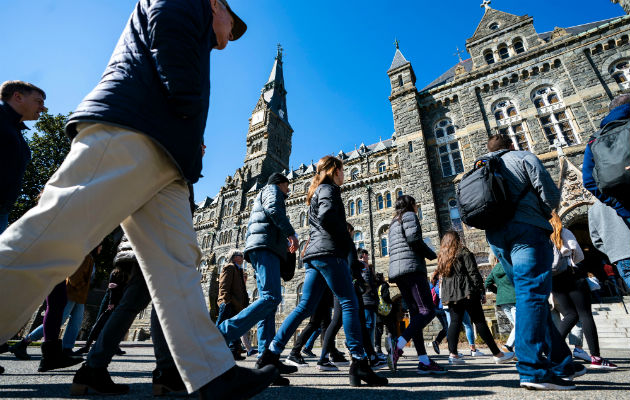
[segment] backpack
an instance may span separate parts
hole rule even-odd
[[[594,161],[593,176],[599,190],[606,195],[617,198],[625,198],[630,190],[630,172],[627,168],[630,164],[630,121],[626,120],[617,120],[609,123],[593,135],[589,143],[593,156]]]
[[[379,315],[384,316],[385,316],[389,315],[392,309],[392,304],[390,303],[385,302],[383,298],[381,288],[382,290],[383,285],[380,285],[378,289],[378,296],[379,302],[377,311]]]
[[[491,156],[485,156],[475,161],[473,169],[465,174],[457,188],[457,196],[460,209],[460,215],[463,222],[472,227],[484,230],[501,225],[511,219],[515,212],[517,204],[529,190],[529,184],[520,195],[516,202],[511,201],[504,177],[501,175],[500,168],[503,164],[501,157],[511,150],[505,150]]]

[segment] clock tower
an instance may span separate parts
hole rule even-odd
[[[283,75],[282,48],[279,44],[277,53],[271,73],[267,82],[262,89],[260,97],[252,113],[247,136],[247,151],[244,162],[247,173],[248,188],[257,181],[261,184],[265,184],[269,176],[274,172],[281,172],[289,169],[289,161],[291,150],[291,142],[293,129],[289,123],[286,104],[286,93]]]

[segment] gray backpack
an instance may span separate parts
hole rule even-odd
[[[617,120],[609,123],[592,136],[589,143],[593,156],[594,162],[593,177],[600,191],[606,195],[614,197],[618,199],[627,197],[630,190],[630,169],[626,169],[630,164],[630,120]]]

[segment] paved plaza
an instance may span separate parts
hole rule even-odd
[[[619,370],[606,372],[589,370],[586,376],[577,379],[578,389],[572,392],[533,392],[518,388],[518,381],[514,364],[494,365],[488,357],[472,359],[467,357],[467,365],[449,367],[449,373],[441,376],[418,376],[415,372],[417,361],[415,357],[406,357],[401,360],[399,372],[394,375],[386,369],[380,371],[390,379],[390,386],[383,388],[352,388],[348,386],[347,366],[339,372],[318,372],[315,367],[315,359],[306,359],[312,365],[290,376],[292,387],[271,387],[255,399],[289,399],[293,400],[330,399],[445,399],[453,398],[516,399],[589,399],[594,400],[613,399],[618,400],[630,398],[630,349],[605,351],[603,355],[619,365]],[[0,399],[28,399],[32,398],[51,399],[66,398],[85,399],[113,398],[100,396],[74,397],[69,396],[70,384],[76,367],[56,372],[38,373],[37,368],[41,354],[38,348],[30,347],[29,352],[34,357],[29,361],[18,361],[10,353],[0,354],[0,363],[7,371],[0,377]],[[115,357],[110,369],[115,382],[130,384],[130,394],[119,398],[130,399],[151,398],[151,371],[155,367],[152,346],[125,346],[126,356]],[[439,364],[446,364],[446,355],[433,357]],[[249,359],[240,364],[253,368],[254,361]]]

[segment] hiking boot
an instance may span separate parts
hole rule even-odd
[[[447,371],[442,367],[438,365],[435,361],[431,360],[429,365],[425,365],[424,363],[420,362],[419,363],[416,371],[418,375],[435,374],[445,374]]]
[[[550,381],[546,382],[521,382],[520,386],[529,390],[553,390],[558,391],[569,390],[573,390],[577,388],[572,382],[566,381],[557,377],[553,376]]]
[[[220,400],[247,399],[261,392],[274,382],[279,376],[278,370],[272,365],[267,365],[257,369],[250,369],[238,366],[233,367],[221,375],[209,382],[199,389],[199,398],[203,400]]]
[[[167,369],[155,369],[152,374],[152,390],[154,396],[175,395],[182,395],[187,393],[187,390],[181,376],[176,368],[169,368]]]
[[[15,357],[21,360],[28,360],[31,358],[29,354],[28,355],[27,350],[29,343],[26,339],[22,339],[22,340],[18,342],[9,348],[9,351],[15,355]]]
[[[377,375],[370,367],[367,359],[360,360],[353,358],[350,366],[349,377],[350,385],[356,387],[361,386],[361,382],[364,381],[369,386],[386,386],[388,382],[387,378]]]
[[[333,364],[328,360],[324,360],[317,363],[317,369],[320,371],[339,371],[339,368]]]
[[[438,355],[440,354],[440,350],[438,342],[434,340],[432,343],[433,348],[436,354]]]
[[[98,394],[107,395],[122,395],[128,393],[129,389],[129,385],[120,384],[116,384],[112,381],[107,368],[89,368],[85,362],[74,376],[70,394],[76,396],[84,396],[91,390]]]
[[[50,370],[69,367],[80,363],[84,361],[83,357],[70,356],[62,352],[62,340],[55,340],[53,341],[43,342],[41,346],[42,357],[39,365],[38,372],[46,372]]]
[[[315,353],[313,353],[311,349],[307,349],[306,348],[302,349],[302,354],[303,354],[308,357],[317,357]]]
[[[350,363],[341,352],[334,352],[330,355],[330,359],[333,364],[338,367],[342,366],[346,366],[350,365]]]
[[[606,369],[610,370],[619,368],[618,367],[618,366],[611,362],[603,358],[594,356],[591,356],[591,363],[590,368],[595,369]]]
[[[299,368],[302,367],[308,367],[308,365],[300,354],[294,354],[292,353],[287,357],[286,362],[288,364],[293,365]]]
[[[289,374],[294,373],[298,371],[298,367],[291,365],[287,365],[281,362],[279,358],[279,354],[275,354],[268,349],[266,349],[259,358],[256,363],[256,367],[259,369],[267,365],[274,365],[277,369],[280,374]]]

